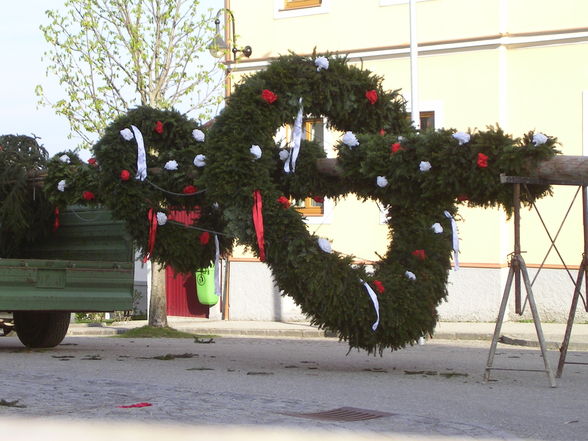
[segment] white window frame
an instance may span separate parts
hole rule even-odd
[[[274,19],[284,19],[298,17],[321,14],[325,14],[330,12],[330,0],[322,0],[321,5],[319,6],[285,10],[284,7],[284,0],[274,0]]]

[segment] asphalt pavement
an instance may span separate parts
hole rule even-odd
[[[47,349],[25,349],[15,336],[0,337],[0,374],[4,378],[0,390],[0,427],[5,439],[42,440],[99,439],[112,438],[133,441],[199,439],[233,440],[239,433],[242,440],[315,439],[375,439],[516,440],[585,441],[588,430],[585,408],[588,387],[586,366],[570,365],[554,389],[550,387],[544,372],[532,372],[543,365],[540,351],[533,347],[501,346],[496,355],[496,366],[523,370],[494,372],[489,383],[482,380],[488,349],[487,341],[437,340],[376,356],[360,351],[348,351],[347,345],[332,338],[262,338],[220,337],[212,339],[112,338],[105,336],[68,336],[58,347]],[[587,352],[574,351],[569,354],[570,362],[586,361]],[[554,363],[559,353],[548,350],[548,358]]]

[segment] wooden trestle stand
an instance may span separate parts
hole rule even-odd
[[[549,362],[546,345],[528,271],[521,253],[520,226],[520,200],[521,184],[560,185],[572,185],[581,187],[582,191],[583,223],[583,232],[584,244],[582,258],[575,284],[573,297],[565,334],[560,350],[560,355],[557,373],[557,378],[561,377],[569,343],[578,302],[581,295],[581,287],[586,275],[588,248],[588,219],[587,196],[588,174],[588,157],[567,156],[560,156],[544,162],[539,165],[533,177],[501,176],[501,183],[513,184],[514,220],[514,251],[511,256],[509,264],[509,272],[495,328],[484,376],[485,381],[489,381],[491,370],[537,371],[546,373],[551,387],[556,387],[555,378]],[[544,364],[544,369],[522,369],[493,367],[493,363],[497,345],[512,286],[514,281],[515,301],[515,310],[516,314],[522,314],[521,301],[521,276],[524,283],[527,299],[530,307]],[[546,228],[547,233],[551,241],[551,248],[556,248],[555,243],[556,238],[552,238]],[[588,312],[588,305],[584,299],[584,306]]]

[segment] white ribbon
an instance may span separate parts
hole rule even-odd
[[[297,115],[295,121],[292,133],[292,137],[291,141],[292,145],[292,149],[289,158],[285,161],[284,168],[285,173],[295,173],[295,167],[300,148],[302,133],[303,111],[302,98],[299,98],[299,110]]]
[[[373,290],[369,285],[369,284],[364,281],[361,278],[360,281],[363,284],[367,291],[373,303],[375,311],[376,311],[377,318],[375,322],[373,323],[372,328],[373,331],[377,331],[376,330],[379,324],[379,303],[377,297],[377,296]]]
[[[456,221],[453,217],[448,211],[443,211],[446,218],[450,219],[451,223],[452,231],[452,239],[454,255],[454,271],[457,271],[459,268],[459,240]]]
[[[147,178],[147,174],[146,153],[145,151],[143,137],[139,129],[135,126],[131,125],[135,138],[137,142],[137,172],[136,179],[143,181]]]
[[[214,234],[215,248],[215,264],[214,262],[215,268],[215,294],[220,297],[222,293],[221,290],[221,279],[220,256],[220,249],[219,242],[217,234]]]

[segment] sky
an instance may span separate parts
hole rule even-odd
[[[48,47],[39,28],[41,24],[49,24],[44,12],[49,9],[63,9],[64,0],[20,0],[16,1],[2,0],[2,11],[0,15],[0,50],[2,54],[0,65],[0,135],[12,134],[19,135],[34,135],[40,138],[38,142],[44,146],[51,155],[63,150],[74,149],[80,140],[68,139],[69,125],[65,117],[57,116],[51,108],[38,106],[34,89],[37,84],[42,84],[47,94],[52,97],[65,97],[56,80],[45,76],[46,67],[41,58]],[[223,0],[201,0],[201,7],[217,10],[223,5]],[[89,152],[79,155],[89,157]]]

